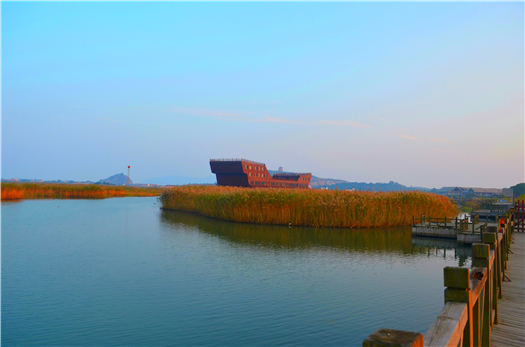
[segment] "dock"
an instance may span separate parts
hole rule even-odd
[[[422,236],[442,238],[453,239],[460,243],[470,244],[480,242],[484,232],[495,232],[499,225],[495,222],[490,222],[487,220],[480,222],[479,215],[470,219],[468,218],[437,218],[421,216],[417,219],[413,217],[412,234],[418,236]]]
[[[503,298],[498,301],[498,324],[494,325],[491,338],[491,346],[498,347],[520,347],[525,346],[525,267],[525,234],[520,232],[513,233],[513,244],[511,243],[511,249],[513,253],[509,257],[508,265],[505,273],[512,281],[505,281],[502,285]]]

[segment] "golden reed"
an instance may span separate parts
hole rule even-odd
[[[195,212],[206,216],[239,222],[286,225],[298,225],[320,227],[364,227],[403,226],[412,224],[412,216],[453,217],[457,216],[458,210],[448,197],[418,191],[398,192],[338,191],[331,190],[246,188],[213,186],[182,186],[164,191],[158,199],[163,209]]]
[[[103,198],[118,197],[141,196],[157,196],[161,193],[162,189],[158,188],[147,188],[119,186],[112,186],[89,184],[58,184],[36,183],[1,183],[1,200],[28,199],[38,199],[42,198],[61,199],[78,199]]]

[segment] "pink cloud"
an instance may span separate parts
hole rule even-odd
[[[370,129],[372,128],[368,125],[363,125],[353,121],[338,121],[324,120],[320,120],[316,122],[316,123],[328,125],[343,126],[347,126],[361,128],[366,128]]]
[[[445,139],[439,138],[427,138],[430,140],[436,142],[447,143],[451,143],[450,141]]]
[[[408,135],[400,134],[402,135],[398,135],[401,137],[406,139],[415,140],[419,140],[421,139]]]

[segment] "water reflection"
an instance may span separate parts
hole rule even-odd
[[[406,254],[426,254],[435,253],[439,256],[442,252],[446,259],[447,250],[454,253],[454,258],[459,259],[460,266],[464,265],[466,260],[470,257],[470,248],[459,245],[455,240],[432,238],[412,237],[410,227],[399,227],[364,229],[321,228],[279,226],[229,222],[210,218],[191,213],[176,211],[163,211],[161,213],[161,221],[164,225],[174,227],[182,226],[196,228],[202,232],[219,237],[238,244],[254,245],[273,248],[291,248],[296,249],[316,247],[325,247],[362,252],[384,252]]]
[[[1,205],[2,207],[12,205],[13,205],[19,204],[24,201],[21,199],[17,200],[3,200],[1,201]]]
[[[463,267],[468,265],[467,262],[472,256],[472,248],[466,245],[458,244],[456,240],[452,239],[422,237],[412,236],[412,243],[413,253],[426,253],[429,255],[435,253],[438,257],[440,253],[445,259],[447,256],[447,250],[454,253],[454,258],[458,260],[458,266]]]

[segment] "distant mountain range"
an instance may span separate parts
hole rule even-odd
[[[348,189],[378,191],[396,191],[419,190],[430,191],[430,188],[416,187],[408,187],[399,183],[391,181],[388,183],[376,183],[354,182],[349,182],[344,180],[327,178],[323,178],[315,176],[312,176],[310,186],[315,189],[326,188],[334,190],[336,189],[343,190]],[[268,170],[270,174],[274,174],[280,171],[272,170]]]
[[[109,178],[99,180],[97,183],[102,183],[118,185],[132,185],[134,184],[132,180],[130,178],[128,183],[128,176],[122,173],[121,173],[108,177]]]
[[[381,183],[349,182],[339,183],[326,186],[329,189],[337,189],[341,190],[350,189],[370,191],[398,191],[417,190],[430,191],[430,188],[416,187],[408,187],[404,185],[400,184],[396,182],[391,181],[388,183]]]
[[[418,190],[425,190],[429,192],[430,188],[414,187],[409,187],[392,181],[388,183],[376,183],[354,182],[349,182],[344,180],[327,178],[321,178],[316,176],[312,176],[310,186],[317,189],[321,188],[336,189],[342,190],[347,189],[381,191],[395,191]],[[148,179],[140,182],[142,184],[174,185],[197,184],[216,184],[216,176],[214,175],[203,177],[168,176]],[[267,170],[272,175],[279,172],[275,170]]]
[[[310,187],[318,189],[322,188],[343,190],[348,189],[371,191],[403,191],[412,190],[431,191],[434,189],[422,187],[410,187],[391,181],[387,183],[379,183],[349,182],[344,180],[327,178],[321,178],[316,176],[312,176]],[[216,184],[216,175],[211,175],[203,177],[168,176],[148,179],[143,181],[138,184],[176,185],[197,184]],[[95,182],[89,181],[78,181],[30,179],[22,179],[14,178],[8,179],[2,178],[1,182],[20,182],[49,183],[57,183],[72,184],[77,183],[92,184]],[[95,183],[102,184],[127,185],[128,183],[128,178],[125,174],[120,173],[99,181]],[[510,187],[516,196],[525,194],[525,183],[521,183],[514,186]],[[268,170],[271,175],[281,171],[272,170]],[[129,183],[133,186],[134,182],[130,179]]]

